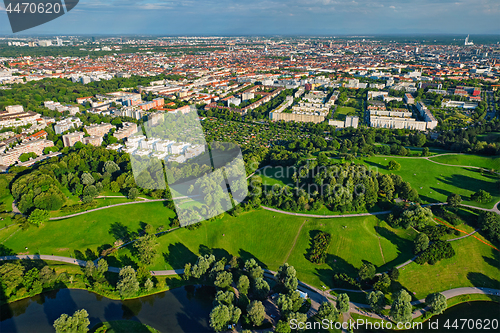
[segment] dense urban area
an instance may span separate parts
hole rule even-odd
[[[8,305],[56,289],[84,289],[111,299],[134,299],[182,287],[194,294],[208,294],[209,309],[193,331],[312,331],[351,332],[356,320],[393,329],[416,328],[455,304],[478,300],[500,302],[500,43],[493,38],[474,41],[472,37],[354,37],[93,37],[61,36],[53,37],[0,37],[0,298],[2,322],[15,316]],[[190,217],[224,205],[224,196],[203,182],[198,190],[190,188],[185,196],[157,183],[164,175],[162,164],[169,163],[168,180],[202,178],[215,167],[202,158],[207,152],[226,149],[220,143],[236,143],[242,151],[248,190],[240,201],[207,220],[185,225],[175,208],[180,199],[188,208]],[[49,324],[58,332],[120,332],[120,324],[94,322],[85,309],[59,316]],[[206,145],[193,143],[182,126],[185,116],[202,129]],[[163,328],[135,321],[134,332],[159,332]],[[160,162],[138,172],[133,162],[147,157]],[[180,133],[165,140],[158,129],[173,124]],[[498,318],[489,325],[498,328]]]

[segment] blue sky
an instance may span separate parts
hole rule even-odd
[[[500,34],[500,0],[317,0],[179,0],[81,0],[76,8],[62,17],[38,27],[25,31],[24,34],[147,34],[174,35],[255,35],[268,34],[305,35],[380,34],[448,33],[467,34]],[[0,34],[12,34],[3,4],[0,7]]]

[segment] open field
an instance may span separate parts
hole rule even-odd
[[[354,107],[350,107],[338,106],[333,116],[334,119],[339,120],[345,120],[346,116],[355,116],[356,114],[356,110]]]
[[[401,175],[404,180],[410,182],[411,186],[417,190],[423,203],[444,202],[451,193],[457,193],[461,195],[464,204],[472,205],[478,207],[489,208],[493,208],[494,204],[500,200],[500,190],[497,184],[498,179],[495,175],[483,174],[476,169],[440,165],[424,159],[418,158],[404,158],[379,156],[375,156],[361,159],[362,163],[375,168],[382,173],[392,173]],[[493,198],[489,203],[483,204],[472,201],[470,201],[470,196],[481,188],[491,194]],[[394,160],[401,164],[401,169],[398,171],[387,170],[387,166],[390,160]]]
[[[286,261],[297,269],[299,279],[316,286],[326,285],[332,287],[332,272],[344,272],[355,276],[364,259],[380,267],[380,271],[401,263],[411,258],[412,240],[415,233],[411,231],[392,229],[384,222],[373,216],[331,219],[316,219],[283,215],[261,210],[241,214],[237,219],[227,215],[221,220],[203,224],[199,229],[191,231],[184,228],[160,237],[160,251],[163,255],[158,257],[149,269],[156,270],[182,268],[186,262],[195,262],[197,255],[206,253],[212,248],[214,254],[227,256],[234,255],[247,259],[253,257],[269,269],[275,270]],[[304,257],[310,246],[310,238],[318,229],[328,232],[333,236],[326,264],[318,265],[310,262]],[[121,256],[131,255],[128,249],[124,249]]]
[[[451,242],[456,254],[453,258],[441,260],[434,265],[425,264],[423,265],[412,263],[400,270],[400,276],[399,281],[403,287],[407,288],[410,292],[416,292],[415,296],[419,299],[424,298],[427,294],[460,287],[475,287],[500,288],[500,252],[472,237]]]
[[[473,166],[482,168],[500,170],[500,157],[496,156],[490,157],[474,155],[460,155],[447,155],[432,157],[431,160],[441,163],[446,164],[454,165]]]
[[[6,238],[8,234],[16,233],[2,244],[17,253],[32,254],[36,253],[66,256],[75,255],[75,250],[84,252],[87,248],[95,252],[101,245],[112,244],[119,238],[142,229],[145,223],[151,224],[156,228],[161,226],[168,230],[169,220],[175,216],[174,212],[164,207],[162,202],[155,202],[136,205],[114,207],[62,220],[48,222],[39,228],[33,227],[23,231],[16,225],[0,231],[0,236]],[[29,247],[27,252],[25,246]]]

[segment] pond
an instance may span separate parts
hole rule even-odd
[[[194,286],[188,286],[136,299],[122,301],[109,299],[85,290],[67,289],[56,290],[1,306],[0,311],[0,332],[4,333],[9,332],[54,332],[53,323],[61,314],[65,313],[71,315],[77,310],[86,309],[89,314],[90,328],[101,322],[126,319],[137,321],[155,328],[162,332],[176,333],[185,332],[204,332],[211,331],[208,320],[214,297],[215,289],[210,287]]]

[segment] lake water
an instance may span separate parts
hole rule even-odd
[[[63,312],[72,315],[76,310],[86,309],[89,314],[90,328],[101,322],[126,319],[138,321],[151,326],[162,332],[204,332],[211,331],[208,320],[214,296],[214,289],[209,287],[200,287],[188,286],[137,299],[122,301],[112,300],[84,290],[63,289],[45,293],[37,296],[0,306],[0,332],[35,332],[40,333],[47,332],[54,333],[53,323]]]
[[[191,332],[214,332],[210,329],[208,321],[215,291],[212,287],[188,286],[133,300],[122,301],[112,300],[84,290],[61,289],[5,305],[0,308],[0,333],[17,332],[23,333],[28,332],[54,332],[52,324],[62,313],[73,314],[76,310],[85,309],[89,312],[90,328],[101,322],[126,319],[138,321],[151,326],[164,333]],[[493,327],[489,330],[444,328],[444,325],[448,319],[451,326],[455,319],[491,319],[500,320],[500,303],[476,301],[457,305],[447,310],[442,314],[434,317],[423,325],[423,329],[408,330],[404,332],[436,333],[443,332],[477,332],[481,331],[496,332]],[[438,329],[429,329],[429,323],[438,321]],[[359,330],[356,332],[389,332],[380,330]]]

